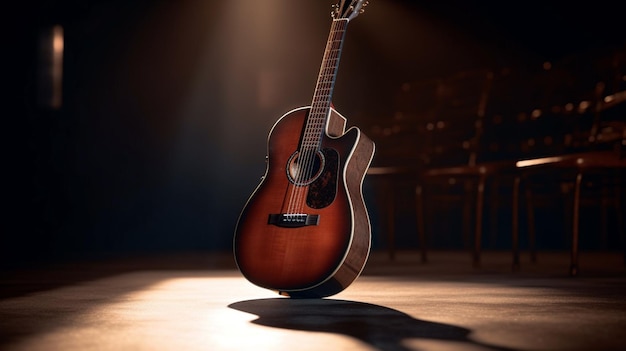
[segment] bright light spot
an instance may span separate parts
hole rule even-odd
[[[532,111],[531,115],[533,119],[535,119],[541,116],[542,112],[540,109],[536,109]]]
[[[53,50],[55,54],[58,54],[63,52],[64,47],[64,43],[63,28],[59,25],[57,25],[53,27]]]
[[[516,167],[520,168],[550,163],[557,162],[563,158],[559,157],[545,157],[547,158],[542,158],[530,160],[524,160],[516,162]]]
[[[52,86],[51,107],[57,109],[61,107],[62,103],[62,89],[63,63],[64,35],[63,28],[59,25],[55,25],[52,31],[53,35],[52,42],[53,55],[52,62]]]

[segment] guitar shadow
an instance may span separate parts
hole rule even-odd
[[[501,351],[511,351],[515,349],[488,344],[473,340],[469,336],[471,330],[456,326],[416,319],[402,312],[389,308],[377,305],[353,301],[326,299],[302,299],[274,298],[270,299],[249,300],[233,303],[228,306],[233,309],[259,316],[252,323],[263,326],[293,330],[332,333],[346,335],[357,339],[381,351],[406,351],[413,350],[403,345],[402,341],[406,339],[426,339],[456,342],[482,347],[486,350]]]

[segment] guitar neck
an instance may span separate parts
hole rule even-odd
[[[326,120],[329,114],[333,90],[338,68],[343,43],[347,26],[349,21],[345,19],[334,19],[332,23],[317,81],[310,112],[307,121],[301,146],[301,151],[308,150],[315,150],[319,149],[322,134],[326,126]]]

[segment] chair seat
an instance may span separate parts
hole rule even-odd
[[[529,171],[538,170],[547,167],[576,168],[582,170],[596,168],[621,168],[626,167],[626,158],[620,158],[618,154],[611,150],[604,150],[600,151],[590,151],[586,152],[552,156],[542,158],[521,160],[516,162],[517,169],[524,169]]]

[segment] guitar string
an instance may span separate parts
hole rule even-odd
[[[298,156],[298,165],[294,179],[295,183],[292,188],[288,209],[288,213],[292,214],[303,213],[305,207],[308,187],[304,185],[317,173],[316,164],[323,134],[326,126],[331,104],[330,100],[336,75],[342,43],[348,21],[344,19],[334,20],[325,51],[323,65],[318,80],[318,84],[303,137],[303,141]],[[320,159],[319,167],[323,166]]]
[[[315,133],[310,129],[318,129],[316,125],[319,119],[319,114],[320,110],[319,103],[319,89],[324,82],[328,63],[329,50],[332,50],[332,40],[334,40],[335,32],[336,22],[333,22],[325,50],[323,64],[318,78],[318,82],[314,96],[312,106],[310,110],[298,156],[298,165],[294,179],[295,184],[293,185],[288,213],[296,213],[303,212],[306,190],[304,186],[298,185],[304,183],[308,178],[310,171],[309,161],[310,155],[311,139]]]
[[[317,152],[321,149],[321,144],[322,138],[328,119],[331,103],[330,99],[336,75],[343,36],[345,32],[347,21],[338,21],[332,39],[329,56],[327,60],[321,87],[318,98],[324,103],[318,105],[315,112],[316,118],[316,122],[312,131],[314,138],[314,148],[307,153],[307,161],[304,175],[306,180],[312,179],[316,174],[317,169],[315,167],[318,156]],[[301,207],[304,208],[305,196],[301,200]],[[303,192],[306,197],[306,188],[304,188]],[[318,164],[321,168],[322,163]]]
[[[330,52],[325,63],[325,67],[321,81],[321,88],[318,92],[317,100],[323,103],[318,103],[314,113],[316,118],[312,128],[313,140],[309,143],[309,147],[305,160],[305,169],[303,173],[304,181],[311,179],[314,175],[315,167],[315,162],[318,156],[317,152],[320,148],[321,137],[326,125],[328,114],[330,110],[330,98],[335,78],[343,35],[346,27],[347,21],[336,21],[331,39]],[[301,188],[300,204],[300,208],[304,208],[306,196],[306,188]]]
[[[319,83],[311,113],[313,117],[307,135],[307,142],[304,149],[303,160],[303,169],[300,178],[301,183],[308,181],[314,176],[315,167],[315,163],[326,119],[326,113],[329,109],[330,105],[329,100],[329,94],[334,74],[328,74],[335,72],[336,64],[330,64],[331,61],[336,60],[337,56],[337,51],[336,44],[338,34],[342,34],[336,29],[338,22],[336,22],[329,40],[328,47],[325,55],[324,66],[320,73]],[[307,188],[303,186],[299,188],[296,205],[297,212],[303,212],[307,194]]]

